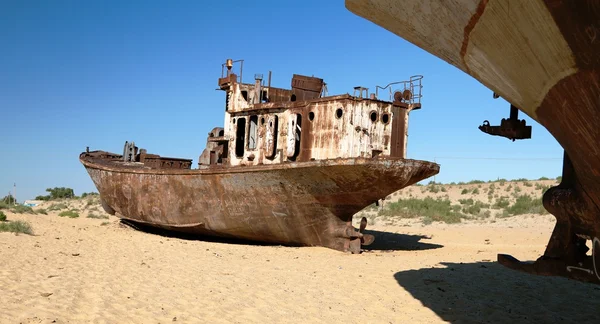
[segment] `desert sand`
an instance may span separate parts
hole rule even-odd
[[[210,241],[141,231],[122,224],[113,216],[103,219],[57,217],[57,211],[45,215],[15,214],[7,211],[8,219],[29,221],[35,235],[0,233],[0,287],[0,323],[342,323],[599,323],[600,287],[563,278],[534,276],[507,269],[495,262],[497,253],[508,253],[522,260],[534,260],[543,253],[554,225],[554,217],[550,215],[523,215],[507,218],[448,224],[434,222],[427,225],[412,220],[396,226],[379,221],[368,227],[376,236],[376,242],[362,254],[354,255],[319,247],[291,247],[245,244],[237,242]]]

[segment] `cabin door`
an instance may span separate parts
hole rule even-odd
[[[265,127],[265,143],[264,150],[266,158],[274,158],[276,150],[277,132],[277,116],[268,116]]]
[[[297,115],[295,114],[290,114],[288,118],[287,137],[287,145],[286,149],[287,157],[290,158],[294,157],[296,152],[296,133],[295,131],[297,124],[296,125],[297,119]]]

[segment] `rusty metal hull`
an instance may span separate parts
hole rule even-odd
[[[533,0],[521,1],[475,0],[449,1],[439,0],[403,1],[381,0],[345,0],[346,7],[352,12],[388,30],[467,73],[537,121],[551,133],[565,150],[562,183],[546,192],[543,197],[544,207],[557,218],[557,223],[544,255],[533,264],[524,264],[509,256],[499,255],[499,262],[512,268],[542,275],[555,275],[600,284],[600,127],[600,2],[587,0]],[[591,249],[591,255],[585,253]]]
[[[105,160],[88,153],[82,153],[80,158],[98,190],[106,209],[125,219],[167,229],[206,235],[229,237],[290,245],[313,246],[325,246],[336,250],[358,252],[362,235],[351,226],[352,215],[393,192],[439,173],[439,165],[431,162],[396,158],[384,158],[378,159],[354,158],[290,163],[268,166],[246,166],[217,168],[204,170],[176,169],[155,169],[146,167],[142,164]]]

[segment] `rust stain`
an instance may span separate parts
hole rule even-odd
[[[574,56],[573,74],[567,76],[553,75],[559,81],[548,90],[540,105],[535,111],[537,120],[553,135],[564,149],[562,182],[546,191],[542,199],[544,207],[556,218],[557,222],[544,254],[533,263],[524,263],[511,256],[502,254],[498,255],[498,262],[512,269],[545,276],[560,276],[582,281],[600,284],[600,126],[600,40],[600,2],[593,0],[570,1],[566,0],[546,0],[541,2],[552,16],[554,25],[542,27],[556,27],[559,32],[551,35],[536,32],[536,27],[523,33],[531,43],[543,38],[547,42],[559,41],[568,43],[568,53],[560,53]],[[461,57],[467,73],[481,81],[476,72],[470,70],[465,61],[470,36],[485,11],[488,0],[473,0],[461,2],[440,1],[434,1],[437,5],[455,10],[466,10],[472,4],[477,4],[477,9],[464,27],[460,52]],[[491,126],[487,122],[479,128],[488,134],[502,136],[512,139],[523,139],[531,137],[531,128],[517,118],[517,112],[520,108],[511,106],[511,118],[502,120],[500,126]],[[511,16],[500,12],[494,19],[505,19],[509,22],[497,34],[503,34],[510,40],[515,26],[510,24]],[[525,56],[547,57],[548,53],[534,47],[523,48]],[[519,96],[536,96],[525,89],[515,88],[516,93],[506,100],[510,102]],[[410,20],[400,22],[415,25],[411,20],[422,21],[423,12],[406,13]],[[541,23],[534,19],[540,12],[531,12],[530,26]],[[507,80],[499,78],[489,86],[496,87]],[[397,34],[411,35],[410,27]],[[373,13],[363,10],[363,17],[372,17]],[[380,20],[378,24],[390,26],[390,21]],[[431,53],[447,60],[445,53]],[[529,28],[525,23],[520,22],[522,28]],[[378,12],[375,6],[367,9]],[[437,40],[428,38],[429,43]],[[388,16],[390,20],[397,18]],[[558,71],[549,73],[564,73]]]
[[[236,61],[227,60],[218,82],[219,88],[225,92],[225,125],[212,129],[208,134],[205,148],[198,158],[198,168],[192,170],[192,160],[160,156],[139,148],[132,142],[125,142],[123,155],[99,150],[82,152],[80,159],[100,193],[103,206],[107,211],[129,221],[167,229],[205,235],[221,236],[293,245],[323,246],[343,251],[360,252],[361,246],[372,243],[373,238],[352,226],[352,215],[373,203],[400,189],[438,173],[439,165],[430,162],[405,159],[406,128],[409,110],[420,108],[422,76],[411,77],[408,81],[393,82],[403,94],[390,102],[368,95],[368,88],[361,88],[361,96],[339,95],[328,96],[323,79],[293,74],[290,90],[275,88],[262,83],[262,75],[257,74],[253,83],[243,83],[241,70],[233,72]]]
[[[464,28],[464,32],[463,41],[461,46],[460,55],[464,66],[467,71],[467,73],[472,75],[472,72],[468,66],[466,62],[465,57],[467,50],[469,42],[470,35],[472,31],[476,25],[483,14],[486,6],[487,6],[488,0],[480,0],[480,1],[475,12],[471,17],[467,24]]]

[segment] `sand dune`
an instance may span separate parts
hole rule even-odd
[[[35,236],[0,233],[0,299],[2,306],[1,323],[164,323],[169,322],[202,323],[437,323],[446,321],[464,323],[543,323],[557,322],[596,323],[600,287],[560,278],[534,276],[511,271],[495,263],[496,253],[509,253],[522,260],[533,260],[542,254],[554,224],[552,216],[521,216],[498,220],[494,223],[440,224],[425,225],[416,223],[399,226],[370,225],[378,239],[371,249],[360,255],[352,255],[324,248],[296,248],[201,241],[142,232],[120,224],[117,218],[99,219],[57,217],[54,212],[47,215],[7,214],[9,219],[31,222]]]

